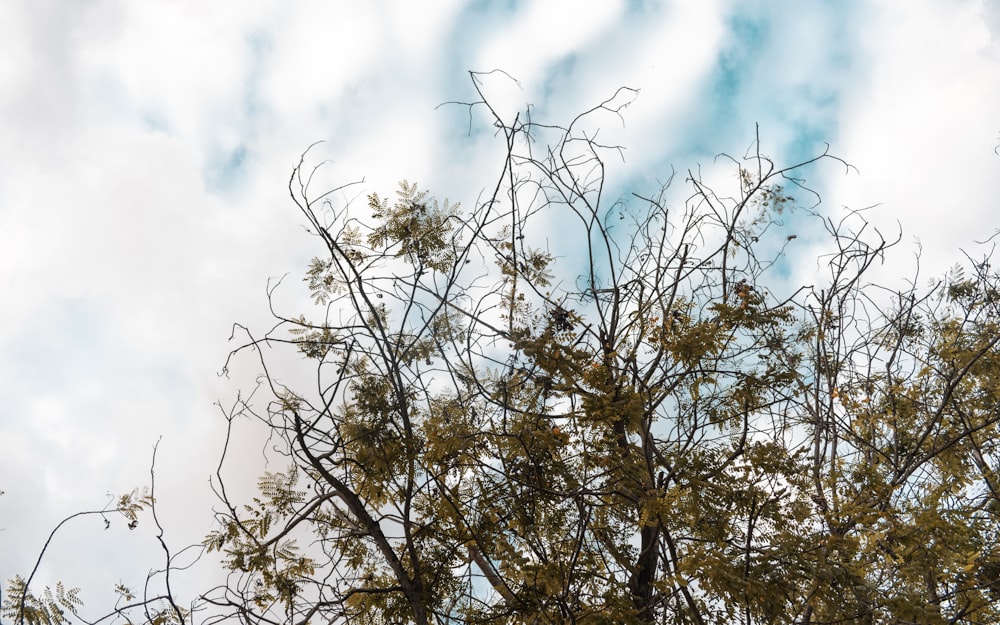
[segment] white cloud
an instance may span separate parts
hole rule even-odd
[[[828,198],[834,207],[845,205],[856,208],[880,203],[869,215],[885,229],[893,231],[898,220],[904,232],[904,245],[912,248],[913,236],[923,243],[925,277],[933,276],[961,259],[957,248],[973,246],[973,241],[989,235],[999,226],[996,197],[1000,197],[1000,161],[993,153],[1000,122],[996,104],[1000,101],[999,42],[991,38],[976,2],[940,2],[926,0],[904,6],[890,2],[877,2],[859,42],[859,69],[845,94],[840,116],[841,131],[834,150],[860,170],[860,174],[832,180]]]
[[[603,47],[605,37],[610,38],[609,26],[617,22],[624,7],[624,2],[579,3],[568,0],[538,0],[527,3],[513,14],[502,18],[506,21],[505,29],[492,28],[476,52],[473,69],[485,72],[500,68],[519,81],[524,89],[507,88],[490,92],[491,103],[501,111],[501,116],[510,118],[528,103],[540,105],[553,94],[546,93],[559,64],[573,63],[575,56],[593,47]]]

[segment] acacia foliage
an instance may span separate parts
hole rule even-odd
[[[250,623],[898,623],[995,622],[1000,616],[996,427],[1000,411],[1000,290],[987,260],[972,261],[929,287],[892,288],[871,283],[871,270],[892,246],[857,213],[824,218],[801,178],[810,167],[844,164],[828,154],[782,169],[754,147],[742,158],[719,157],[733,171],[733,192],[718,192],[695,171],[684,176],[688,198],[669,204],[671,186],[610,202],[605,185],[605,160],[618,154],[583,130],[602,115],[618,115],[631,94],[626,89],[562,127],[537,123],[527,115],[505,120],[483,99],[469,108],[486,113],[508,149],[489,193],[471,205],[449,204],[404,181],[393,197],[371,193],[364,209],[311,185],[316,171],[299,162],[289,192],[322,246],[304,278],[317,306],[306,314],[276,314],[278,325],[233,352],[257,354],[268,400],[241,403],[227,416],[258,418],[272,431],[268,449],[285,457],[288,468],[261,476],[258,497],[245,504],[231,499],[217,475],[222,507],[206,548],[221,554],[231,575],[176,621],[203,614]],[[788,246],[797,244],[788,224],[806,219],[823,225],[815,286],[788,286]],[[311,382],[284,383],[268,359],[275,349],[296,350],[314,366]],[[558,257],[546,244],[554,236],[567,243]]]
[[[780,169],[755,147],[743,159],[724,158],[737,178],[735,195],[716,194],[697,173],[687,172],[688,199],[677,207],[665,204],[667,193],[610,204],[605,192],[605,160],[615,149],[599,145],[581,129],[598,114],[619,114],[627,90],[562,127],[535,124],[528,116],[505,120],[480,101],[509,148],[491,195],[469,207],[441,203],[404,181],[393,198],[370,194],[367,212],[315,193],[303,163],[290,180],[292,196],[324,247],[306,274],[319,314],[281,317],[278,327],[247,346],[291,345],[316,363],[312,387],[288,387],[266,375],[274,401],[258,415],[281,439],[290,469],[263,477],[256,508],[221,514],[219,531],[208,539],[242,580],[216,602],[244,618],[363,623],[761,623],[981,622],[996,620],[1000,578],[997,527],[998,309],[997,278],[984,260],[928,288],[885,289],[866,276],[891,245],[856,212],[838,220],[818,216],[815,197],[797,178],[807,166],[840,162],[826,155]],[[794,208],[826,226],[817,285],[776,292],[790,263],[784,252],[795,237],[783,224]],[[554,222],[569,253],[558,258],[545,246]],[[308,547],[293,548],[292,537],[309,540]]]

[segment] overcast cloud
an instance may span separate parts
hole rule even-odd
[[[6,0],[0,8],[0,354],[0,579],[27,572],[51,528],[68,513],[105,504],[105,495],[146,483],[152,447],[161,435],[157,487],[168,535],[177,544],[199,540],[210,527],[212,498],[207,483],[222,444],[223,420],[217,407],[253,385],[252,362],[219,378],[234,320],[262,330],[267,325],[266,279],[290,272],[295,285],[315,247],[286,196],[288,174],[304,149],[322,139],[313,156],[331,160],[331,181],[366,180],[356,192],[390,192],[402,177],[469,206],[497,174],[499,147],[489,127],[470,123],[465,109],[437,104],[474,98],[467,71],[502,68],[521,83],[491,77],[486,88],[497,105],[510,113],[530,102],[548,121],[563,122],[627,85],[641,91],[620,122],[609,119],[607,132],[627,147],[625,164],[611,167],[613,189],[649,191],[675,167],[710,166],[716,152],[743,153],[759,125],[765,151],[780,160],[809,157],[826,147],[858,169],[827,168],[815,180],[831,213],[878,204],[869,217],[889,231],[904,229],[903,270],[911,265],[915,237],[922,243],[925,275],[937,274],[959,259],[958,251],[1000,228],[997,205],[1000,194],[1000,5],[991,0],[703,1],[369,2]],[[86,587],[138,580],[158,560],[150,535],[80,520],[55,543],[43,577]],[[240,438],[235,466],[259,467],[260,443],[250,435]],[[805,240],[796,254],[813,264],[815,250]],[[292,285],[287,305],[302,304]]]

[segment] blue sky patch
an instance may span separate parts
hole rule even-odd
[[[245,167],[248,154],[248,149],[242,144],[234,149],[227,151],[219,151],[209,164],[206,174],[206,186],[212,191],[224,194],[234,189],[245,173]]]

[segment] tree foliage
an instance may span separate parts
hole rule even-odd
[[[743,158],[719,157],[732,171],[729,192],[689,170],[683,178],[690,195],[674,206],[671,181],[654,193],[609,200],[604,167],[618,149],[598,144],[586,130],[596,118],[618,115],[633,93],[625,89],[564,127],[540,124],[526,114],[505,121],[483,98],[469,109],[486,112],[508,149],[490,193],[469,206],[440,201],[405,180],[393,197],[371,193],[364,209],[312,185],[315,172],[302,160],[290,178],[290,194],[322,246],[304,276],[316,308],[301,314],[275,314],[279,323],[262,337],[239,326],[247,341],[230,356],[257,355],[268,400],[240,402],[227,418],[249,416],[266,424],[287,468],[260,476],[258,496],[246,504],[230,500],[216,475],[222,505],[206,548],[221,555],[230,577],[197,600],[209,619],[257,623],[679,623],[980,623],[1000,620],[1000,573],[997,421],[1000,416],[1000,284],[987,259],[972,259],[929,286],[887,287],[872,282],[871,272],[892,245],[857,212],[823,217],[802,178],[811,167],[845,165],[827,154],[790,167],[778,167],[755,146]],[[815,285],[790,286],[792,223],[822,226]],[[296,350],[315,367],[312,381],[285,381],[272,371],[266,347]],[[59,625],[50,612],[33,604],[13,616],[23,622]],[[177,623],[194,613],[166,612]]]

